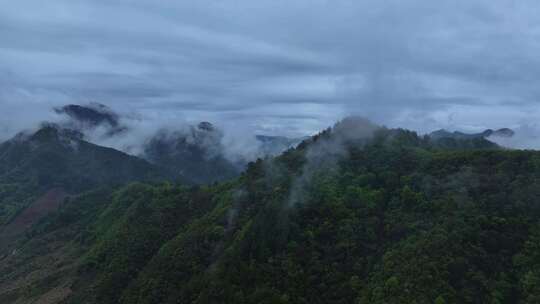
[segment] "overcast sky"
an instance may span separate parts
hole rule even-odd
[[[59,0],[52,1],[0,0],[0,133],[6,133],[51,115],[51,106],[69,103],[100,102],[122,112],[138,113],[142,117],[159,121],[209,120],[223,125],[247,128],[259,133],[295,135],[312,133],[347,115],[363,115],[383,124],[410,128],[423,132],[441,128],[468,130],[507,127],[536,130],[540,112],[540,3],[536,0],[394,1],[324,0],[204,0],[182,1]]]

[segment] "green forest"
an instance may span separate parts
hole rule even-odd
[[[407,130],[378,128],[368,135],[348,134],[345,120],[275,158],[258,159],[237,179],[205,186],[184,185],[168,182],[133,183],[123,186],[103,185],[66,199],[59,209],[34,225],[17,242],[17,255],[6,253],[0,260],[0,303],[10,303],[63,293],[62,303],[137,304],[182,303],[482,303],[540,303],[540,152],[503,149],[484,139],[434,141]]]

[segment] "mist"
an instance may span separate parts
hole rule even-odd
[[[512,149],[519,149],[540,150],[540,126],[537,124],[525,124],[512,129],[516,133],[511,137],[503,137],[491,136],[486,139],[496,143],[501,146]]]
[[[337,123],[331,128],[319,134],[307,148],[305,156],[305,162],[301,170],[301,174],[293,179],[288,200],[289,207],[305,202],[310,188],[313,184],[313,178],[318,174],[324,173],[327,177],[338,173],[339,165],[339,161],[347,158],[349,151],[347,145],[353,144],[356,148],[360,148],[372,139],[375,132],[381,128],[366,118],[354,116],[345,118]]]
[[[189,121],[180,117],[161,117],[148,115],[134,111],[124,111],[93,102],[81,103],[82,107],[98,111],[105,115],[110,115],[115,121],[114,125],[108,121],[92,122],[81,120],[61,109],[65,104],[59,104],[53,108],[47,107],[48,104],[36,104],[32,113],[23,120],[14,121],[8,120],[2,121],[2,141],[11,138],[20,132],[33,133],[45,122],[55,124],[61,127],[76,130],[82,133],[86,141],[102,146],[113,148],[134,156],[145,157],[145,148],[151,139],[158,138],[173,140],[182,137],[189,144],[202,148],[205,157],[209,159],[222,156],[238,166],[242,166],[248,162],[268,155],[263,151],[261,142],[257,140],[255,130],[236,125],[229,124],[211,123],[211,130],[201,130],[197,127],[201,121]],[[8,108],[14,112],[21,111],[24,107],[14,105]],[[19,117],[21,113],[17,113],[14,117]]]

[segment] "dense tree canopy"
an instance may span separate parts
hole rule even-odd
[[[58,284],[69,284],[70,290],[63,303],[438,303],[538,303],[540,299],[540,152],[503,150],[482,139],[447,142],[434,141],[405,130],[378,129],[367,137],[346,136],[333,127],[276,158],[255,161],[238,180],[204,187],[187,187],[168,184],[134,184],[119,189],[94,191],[66,201],[60,210],[36,225],[19,248],[26,254],[40,250],[50,253],[59,250],[42,245],[39,240],[52,239],[79,254],[67,259],[69,265]],[[32,298],[53,288],[42,283],[46,279],[33,281],[29,290],[16,289],[8,293],[0,293],[0,302],[21,296]],[[1,264],[4,270],[7,259],[12,266],[22,261],[8,257]],[[9,279],[9,275],[0,275],[0,281]]]

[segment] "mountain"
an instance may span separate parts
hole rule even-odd
[[[470,139],[454,139],[455,146],[447,148],[438,141],[407,130],[382,128],[360,119],[347,119],[309,139],[279,156],[254,162],[236,179],[208,186],[189,187],[167,183],[150,185],[138,183],[115,189],[101,189],[68,198],[56,212],[31,227],[13,252],[0,259],[0,303],[7,303],[113,303],[465,303],[535,303],[540,297],[540,221],[540,152],[507,150],[494,146],[483,148],[472,146]]]
[[[104,185],[121,184],[131,181],[149,181],[157,179],[165,179],[165,175],[146,161],[113,149],[103,147],[84,141],[81,133],[52,124],[44,124],[38,131],[29,134],[21,133],[14,138],[0,145],[0,226],[7,223],[17,214],[41,195],[52,189],[60,189],[68,193],[78,193]]]
[[[127,127],[122,125],[120,121],[120,116],[105,105],[97,103],[91,103],[85,106],[72,104],[56,108],[53,110],[58,114],[67,116],[69,119],[64,127],[65,127],[77,130],[83,133],[87,131],[101,127],[107,130],[105,135],[112,136],[127,131]]]
[[[489,140],[495,137],[505,137],[505,138],[514,136],[514,131],[507,128],[501,128],[503,129],[494,130],[488,129],[479,133],[465,133],[457,131],[451,132],[443,129],[435,131],[427,135],[432,142],[441,147],[449,149],[461,146],[461,147],[466,146],[469,148],[483,149],[488,148],[496,148],[498,145]]]
[[[452,132],[442,129],[433,132],[429,134],[429,137],[436,140],[444,138],[461,139],[487,138],[491,136],[502,137],[510,137],[514,136],[515,132],[508,128],[502,128],[497,130],[488,129],[482,132],[478,133],[465,133],[457,131]]]
[[[138,158],[110,148],[103,147],[84,141],[82,134],[72,130],[62,128],[53,124],[46,124],[34,133],[29,135],[21,134],[0,146],[0,165],[1,170],[0,181],[23,182],[33,181],[38,188],[61,185],[67,189],[79,190],[91,188],[96,184],[113,182],[122,183],[134,179],[142,179],[155,175],[156,170],[147,162]]]
[[[201,122],[195,126],[186,125],[182,127],[162,129],[148,139],[141,138],[139,143],[133,141],[132,145],[141,146],[143,151],[136,156],[147,160],[172,179],[186,181],[197,184],[205,184],[236,177],[245,164],[234,164],[226,158],[224,148],[221,142],[223,136],[222,132],[209,122]],[[79,133],[86,139],[98,128],[104,137],[109,140],[114,139],[122,140],[130,130],[121,123],[121,116],[103,104],[92,103],[88,105],[80,105],[72,104],[54,109],[57,114],[68,116],[68,120],[62,123],[62,128]]]
[[[140,143],[132,142],[130,144],[137,147],[142,146],[142,152],[137,155],[155,165],[172,177],[198,184],[206,184],[237,177],[249,162],[257,158],[277,155],[301,142],[304,138],[294,139],[278,136],[257,135],[251,149],[257,151],[247,156],[242,154],[231,156],[223,142],[224,132],[209,122],[201,122],[195,125],[186,125],[161,129],[148,139],[140,138]],[[110,142],[115,139],[122,141],[124,137],[129,136],[130,129],[121,123],[121,116],[102,104],[92,103],[88,105],[80,105],[72,104],[54,109],[56,113],[67,117],[67,121],[62,122],[62,127],[82,134],[84,139],[96,137],[94,131],[99,128],[98,135],[106,138]],[[130,150],[131,146],[125,149]]]
[[[224,147],[221,141],[223,134],[209,122],[202,122],[195,126],[189,126],[183,130],[173,131],[164,129],[160,131],[146,142],[144,146],[144,151],[141,156],[173,176],[186,178],[196,183],[205,184],[225,180],[238,176],[241,170],[225,157]]]
[[[239,155],[233,158],[229,157],[226,147],[223,142],[224,133],[209,122],[201,122],[195,126],[187,126],[179,130],[163,129],[159,131],[144,144],[144,150],[141,157],[158,166],[172,175],[182,176],[200,184],[206,184],[238,177],[250,161],[254,161],[257,157],[262,158],[275,156],[297,145],[307,138],[289,138],[281,136],[275,136],[255,135],[255,152],[250,158]]]
[[[483,132],[489,137],[489,136],[504,137],[513,137],[515,134],[516,133],[512,130],[508,128],[502,128],[494,131],[490,129],[489,129]]]

